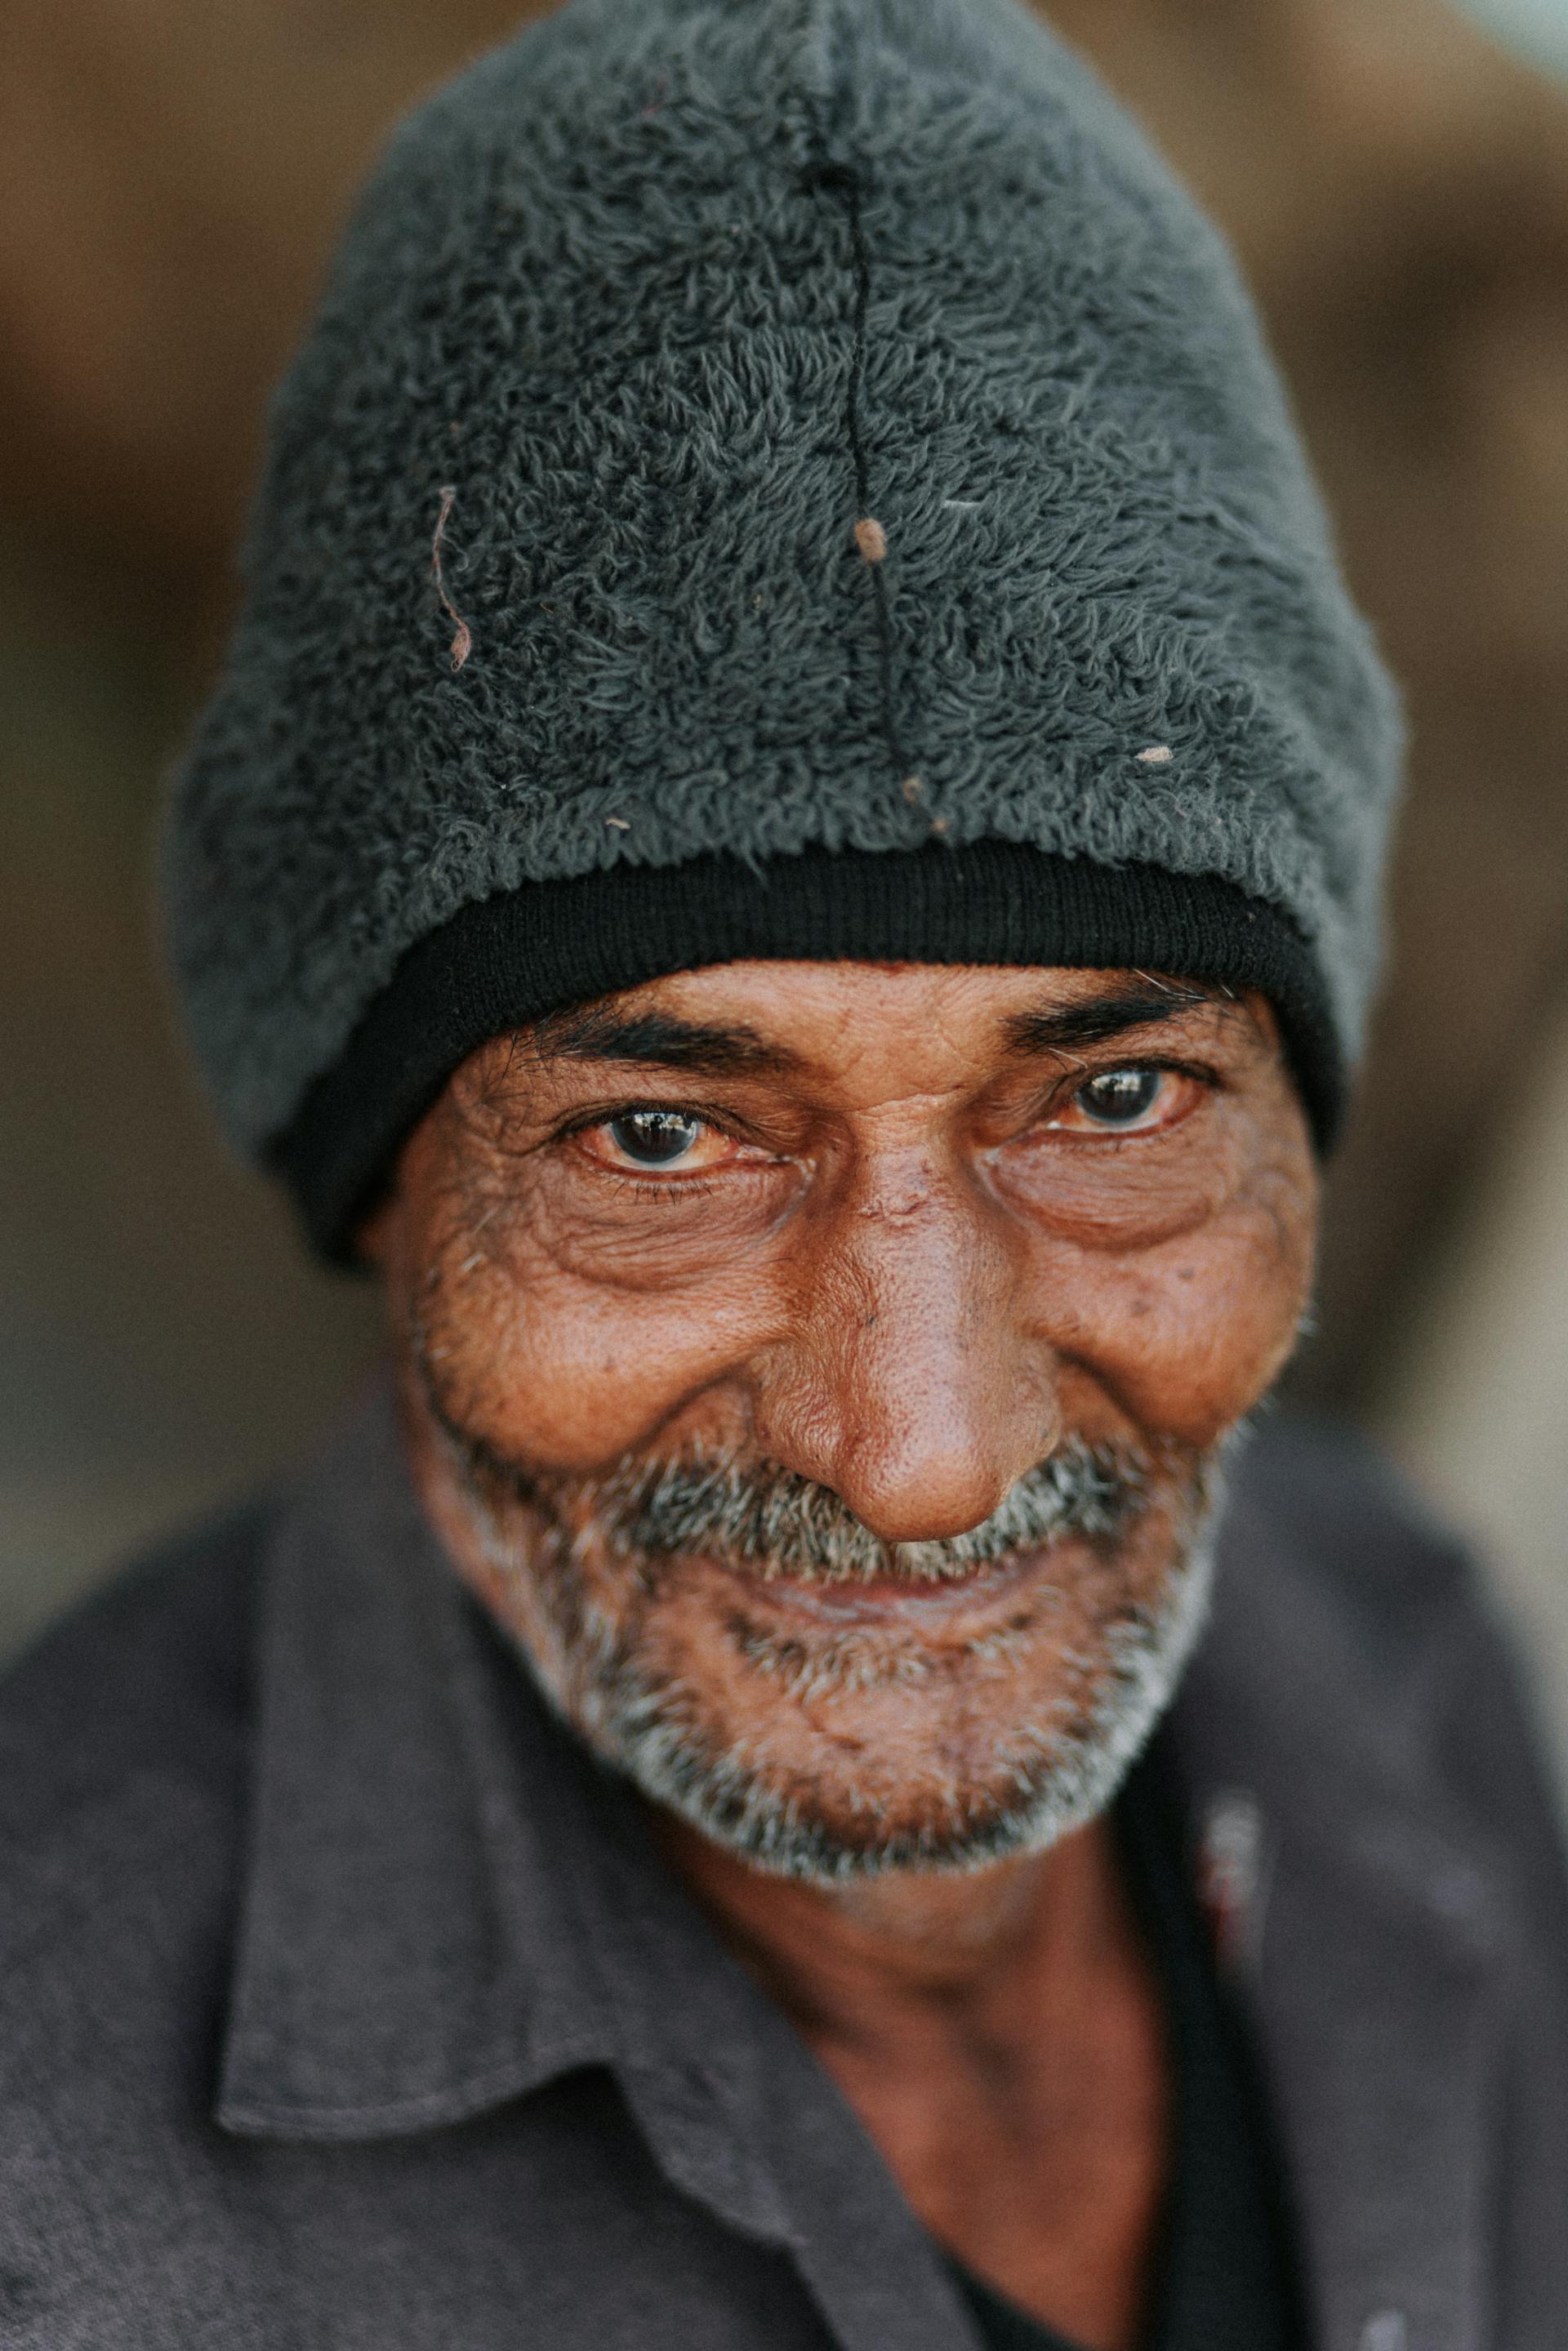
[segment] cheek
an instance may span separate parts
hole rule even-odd
[[[1172,1135],[1148,1144],[1132,1142],[1121,1148],[1046,1136],[997,1155],[993,1177],[1000,1193],[1042,1228],[1113,1258],[1153,1249],[1163,1242],[1205,1228],[1222,1214],[1246,1182],[1251,1125],[1230,1105],[1217,1101]]]
[[[422,1345],[433,1383],[450,1415],[507,1455],[565,1471],[594,1470],[664,1430],[767,1338],[766,1311],[760,1285],[716,1280],[669,1293],[585,1279],[517,1224],[497,1218],[476,1241],[466,1222],[439,1241],[422,1280],[413,1343]],[[714,1442],[742,1435],[741,1429],[704,1428]]]
[[[1281,1217],[1278,1204],[1262,1193],[1237,1202],[1197,1229],[1134,1253],[1054,1251],[1040,1271],[1042,1333],[1058,1352],[1081,1365],[1142,1428],[1204,1447],[1258,1404],[1291,1353],[1311,1288],[1313,1218],[1310,1213]]]

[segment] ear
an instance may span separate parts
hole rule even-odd
[[[353,1237],[353,1254],[357,1260],[384,1277],[396,1248],[402,1205],[400,1191],[395,1177],[358,1227]]]
[[[1283,1041],[1277,1015],[1270,998],[1260,989],[1250,987],[1242,991],[1240,999],[1249,1013],[1260,1034],[1267,1042],[1276,1055],[1283,1056]]]

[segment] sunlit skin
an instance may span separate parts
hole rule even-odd
[[[828,1489],[888,1542],[961,1534],[1067,1437],[1137,1447],[1155,1467],[1146,1509],[1113,1557],[1079,1538],[938,1586],[828,1586],[685,1559],[651,1604],[622,1558],[584,1548],[592,1604],[684,1678],[713,1721],[851,1830],[984,1777],[1021,1715],[1072,1704],[1071,1656],[1114,1598],[1156,1604],[1182,1535],[1177,1497],[1196,1461],[1261,1397],[1291,1349],[1308,1292],[1318,1198],[1312,1151],[1268,1006],[1133,972],[753,962],[677,975],[614,998],[603,1021],[493,1041],[464,1064],[404,1148],[391,1193],[362,1237],[389,1290],[409,1449],[424,1503],[458,1569],[551,1679],[553,1631],[530,1581],[528,1509],[514,1503],[499,1564],[443,1419],[497,1458],[569,1479],[694,1452],[780,1464]],[[1137,2338],[1166,2167],[1168,2097],[1159,2006],[1100,1821],[1039,1852],[956,1876],[913,1870],[829,1886],[768,1874],[664,1811],[652,1823],[666,1856],[835,2076],[925,2224],[1013,2300],[1093,2351],[1120,2351]],[[844,1641],[919,1659],[916,1675],[806,1696],[737,1651],[737,1621],[810,1656]]]

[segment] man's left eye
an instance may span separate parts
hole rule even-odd
[[[1163,1069],[1145,1066],[1127,1066],[1100,1072],[1081,1085],[1062,1110],[1050,1122],[1053,1126],[1124,1133],[1152,1127],[1166,1123],[1176,1106],[1175,1096],[1181,1083],[1178,1074]]]

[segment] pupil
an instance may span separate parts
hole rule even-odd
[[[1080,1099],[1084,1108],[1095,1118],[1110,1123],[1129,1123],[1146,1113],[1157,1097],[1161,1073],[1154,1070],[1127,1069],[1107,1072],[1092,1080],[1082,1089]]]
[[[681,1157],[692,1145],[700,1131],[697,1120],[674,1112],[650,1110],[626,1113],[611,1122],[610,1133],[614,1143],[627,1156],[649,1165],[664,1165]]]

